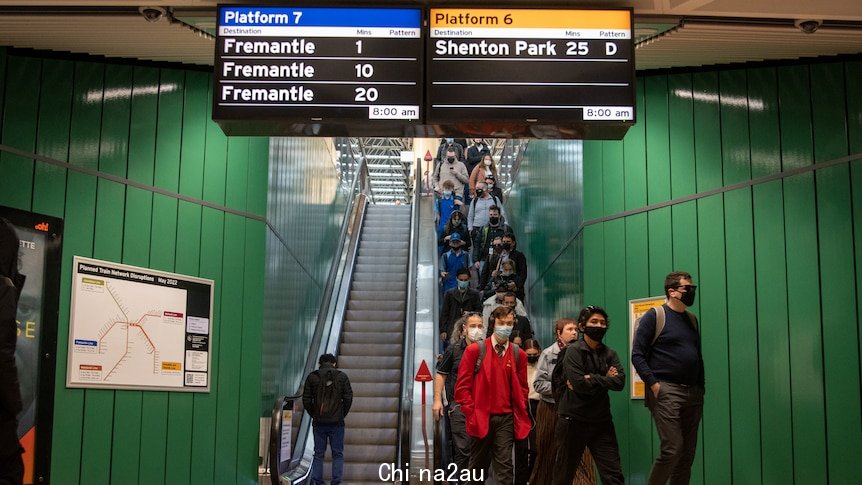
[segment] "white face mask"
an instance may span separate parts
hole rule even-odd
[[[484,334],[484,329],[481,327],[470,327],[467,331],[468,338],[473,342],[481,340]]]

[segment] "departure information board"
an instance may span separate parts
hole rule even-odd
[[[622,126],[631,125],[635,120],[634,71],[631,10],[580,10],[433,8],[429,12],[429,38],[426,44],[427,119],[435,123],[456,124],[468,120],[496,120],[516,123],[557,124],[564,122],[583,126],[605,122]]]
[[[325,134],[319,128],[334,123],[360,123],[369,129],[384,132],[383,125],[398,126],[420,121],[422,101],[421,75],[423,44],[421,33],[422,10],[417,8],[330,8],[219,6],[215,63],[213,117],[228,134]]]

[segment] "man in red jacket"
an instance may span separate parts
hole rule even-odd
[[[480,360],[480,344],[470,345],[464,351],[460,365],[455,390],[455,400],[459,404],[466,419],[466,431],[473,438],[469,466],[474,484],[484,483],[484,472],[492,462],[496,483],[500,485],[512,485],[514,481],[512,455],[514,440],[527,438],[532,425],[527,410],[528,389],[526,375],[526,354],[508,341],[514,325],[515,315],[513,308],[500,306],[492,312],[489,324],[494,331],[491,337],[484,340],[484,354],[478,367],[476,362]]]

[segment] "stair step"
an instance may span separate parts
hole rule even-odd
[[[363,429],[372,429],[389,428],[396,429],[398,424],[398,413],[370,412],[352,412],[352,410],[344,420],[348,429],[356,430]]]
[[[355,369],[351,371],[351,375],[349,376],[352,386],[366,382],[391,382],[400,381],[401,377],[401,368],[397,369],[376,369],[366,372],[362,369]]]
[[[390,299],[384,300],[369,300],[350,298],[348,302],[348,310],[385,310],[389,311],[398,310],[404,311],[407,303],[403,300],[394,300]]]
[[[382,343],[342,343],[339,347],[339,356],[387,356],[402,355],[402,348],[403,346],[401,342],[390,342],[388,338]]]
[[[389,279],[385,279],[382,281],[357,281],[354,279],[351,285],[351,291],[406,291],[406,277],[403,282],[395,281]]]
[[[373,291],[351,290],[349,294],[349,301],[376,301],[380,302],[399,301],[403,302],[406,298],[406,291],[402,287],[402,291]]]
[[[356,321],[403,321],[405,317],[405,310],[347,310],[346,312],[345,319]]]
[[[369,247],[371,246],[364,247],[360,247],[357,253],[358,257],[393,257],[391,258],[400,257],[407,258],[409,251],[406,245],[404,247],[398,248]]]
[[[356,383],[351,385],[354,393],[354,397],[379,398],[388,398],[395,401],[395,409],[390,411],[397,412],[397,401],[400,394],[400,382],[378,382],[374,383],[369,382],[365,383]],[[376,410],[381,412],[384,410]]]
[[[369,321],[345,320],[342,329],[345,338],[348,334],[359,333],[367,333],[372,332],[378,334],[378,341],[385,339],[393,339],[395,334],[402,335],[405,324],[403,320]]]
[[[354,395],[354,399],[350,411],[351,413],[356,412],[370,413],[372,412],[397,413],[400,399],[398,395],[394,396],[358,396]]]
[[[407,276],[406,271],[399,273],[382,273],[370,272],[354,273],[353,277],[353,281],[362,282],[398,282],[404,287],[406,286]]]
[[[357,263],[354,270],[354,274],[370,273],[383,274],[398,273],[396,274],[407,274],[407,265],[395,263],[381,264],[363,264]]]
[[[348,371],[355,369],[400,369],[404,359],[400,356],[341,356],[338,360],[338,365],[340,369],[345,371],[349,376],[353,373]]]

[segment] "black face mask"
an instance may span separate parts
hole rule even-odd
[[[512,248],[512,244],[508,243],[503,243],[502,246],[504,250],[511,250]]]
[[[454,163],[455,159],[455,157],[447,157],[447,162],[450,163]]]
[[[476,189],[476,193],[478,197],[480,197],[484,194],[484,190],[482,189]]]
[[[528,363],[529,363],[533,364],[538,362],[540,356],[538,355],[533,356],[529,355],[527,357]]]
[[[489,217],[489,222],[492,224],[498,224],[500,220],[500,218],[498,217]]]
[[[607,327],[596,327],[586,326],[583,330],[584,334],[591,338],[593,341],[601,342],[605,335],[607,331]]]
[[[689,289],[685,294],[684,292],[680,298],[679,298],[682,303],[688,307],[689,307],[693,304],[695,299],[696,293],[695,289]]]

